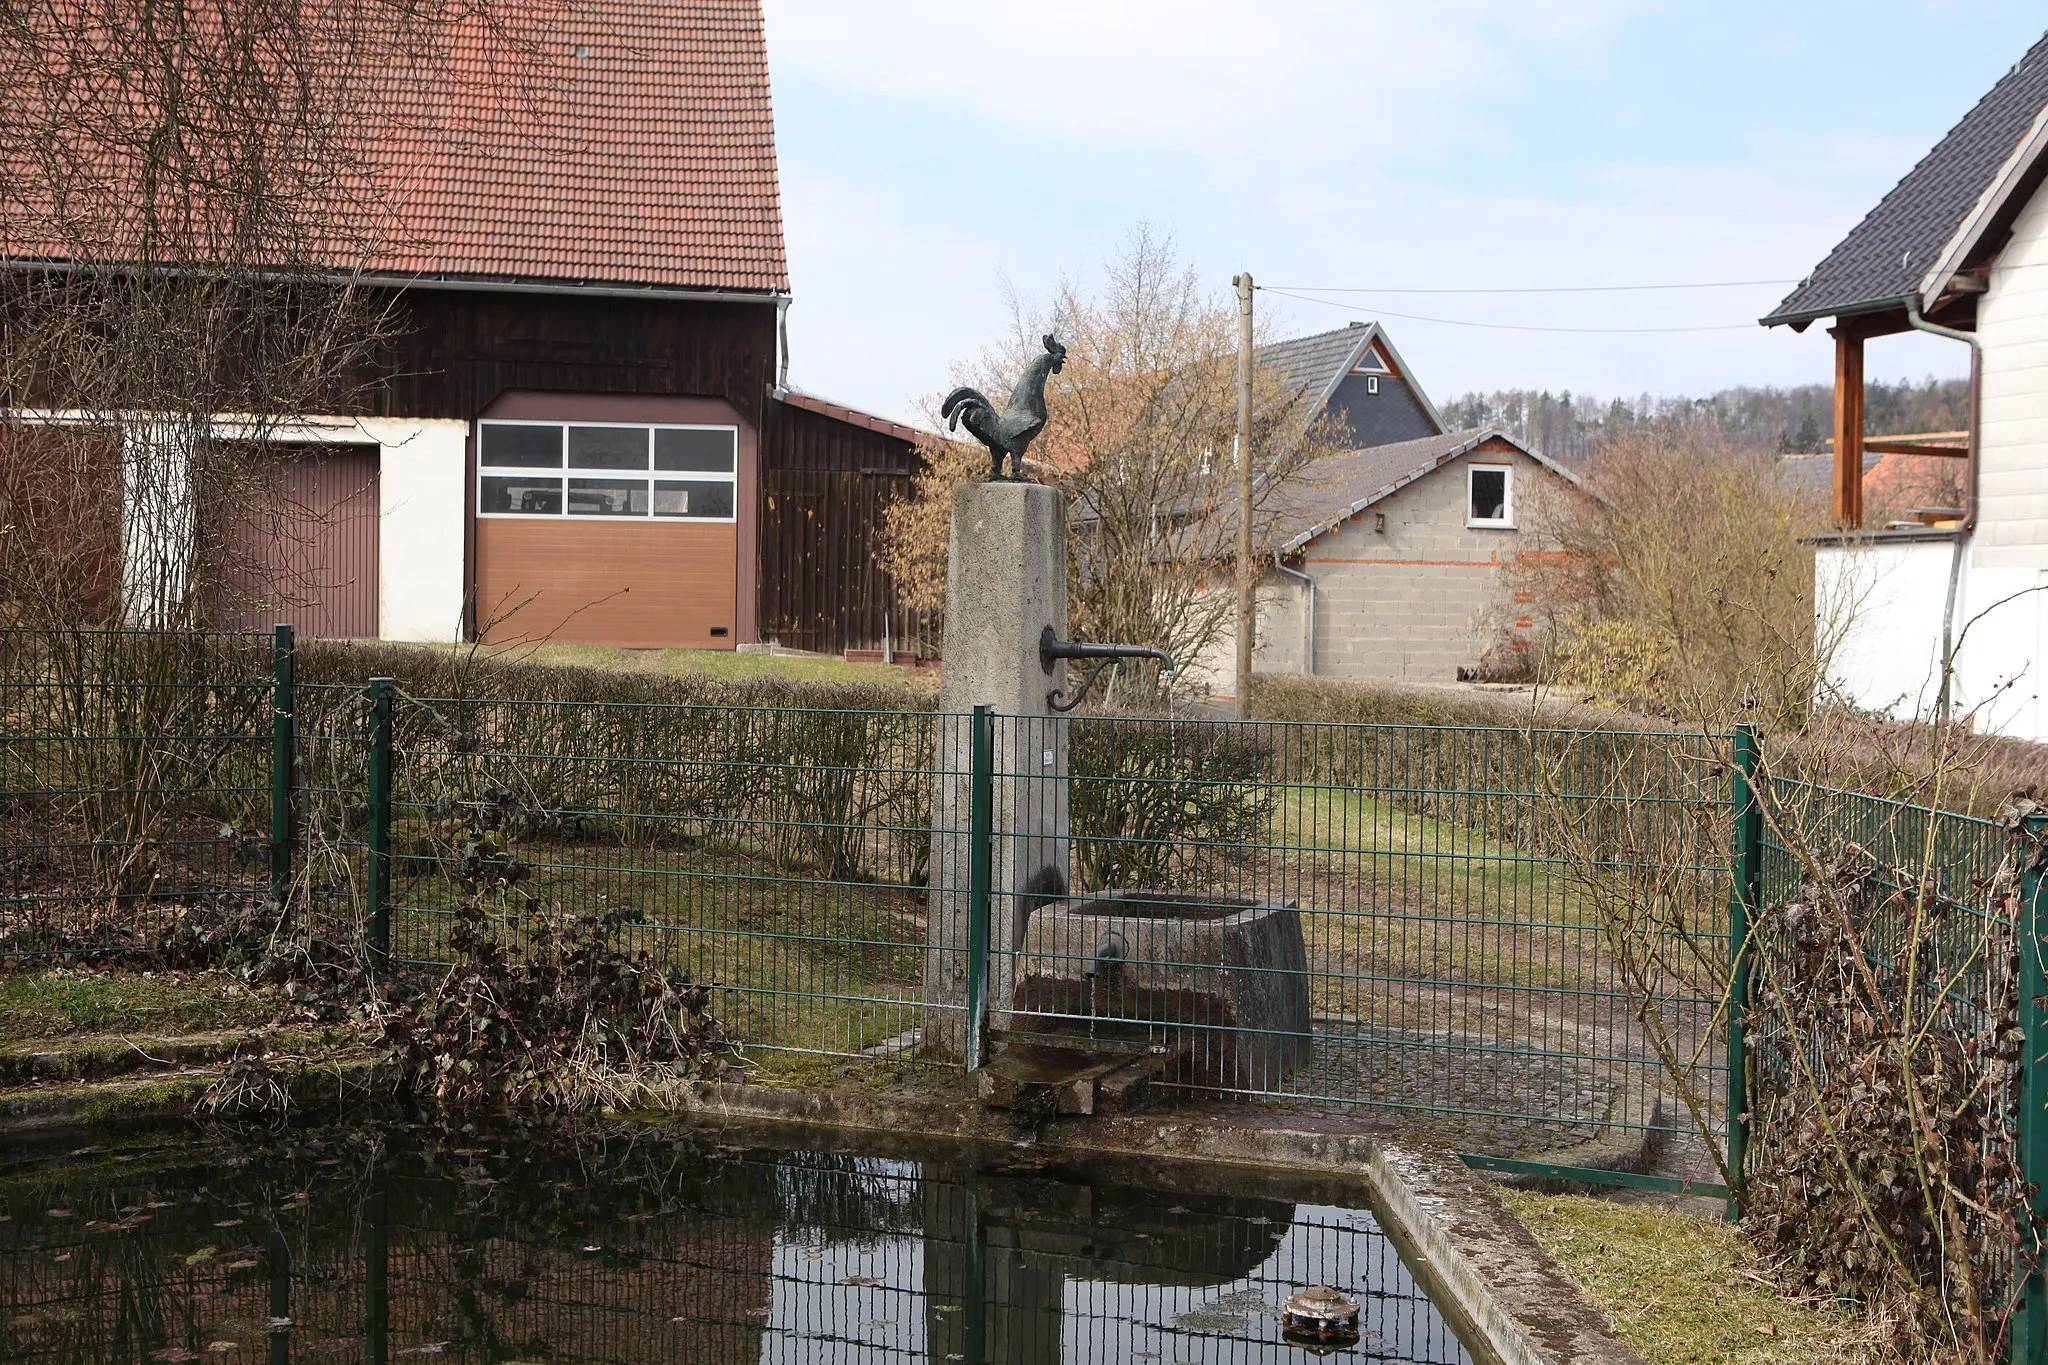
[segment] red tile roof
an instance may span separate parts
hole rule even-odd
[[[392,245],[369,263],[372,271],[752,291],[787,292],[768,66],[759,0],[534,0],[496,13],[498,34],[472,21],[452,43],[445,83],[409,79],[392,91],[393,115],[377,158],[379,178],[397,201]]]
[[[433,39],[429,61],[383,61],[374,72],[337,69],[336,80],[354,84],[372,128],[342,133],[354,149],[335,170],[334,239],[314,256],[337,268],[445,278],[776,293],[788,292],[765,40],[759,0],[495,0]],[[52,234],[53,205],[28,194],[0,197],[0,250],[19,259],[120,259],[135,225],[136,140],[125,126],[108,137],[80,133],[59,177],[72,179],[70,213],[79,206],[78,186],[97,182],[107,201]],[[118,46],[85,23],[64,34],[99,62],[120,54]],[[115,64],[99,79],[104,99],[131,97]],[[16,184],[39,169],[15,156],[0,163]],[[181,240],[206,251],[204,226]]]

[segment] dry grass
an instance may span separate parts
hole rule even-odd
[[[1730,1223],[1648,1205],[1617,1203],[1574,1195],[1544,1195],[1504,1188],[1502,1197],[1608,1318],[1618,1336],[1652,1365],[1717,1362],[1739,1365],[1855,1365],[1892,1360],[1882,1327],[1854,1310],[1828,1302],[1790,1298],[1777,1290],[1765,1262]]]

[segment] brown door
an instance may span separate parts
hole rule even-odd
[[[209,616],[222,629],[259,629],[286,622],[308,637],[376,638],[378,631],[380,503],[378,446],[323,446],[274,451],[270,463],[236,495],[212,498],[216,529],[207,546]]]

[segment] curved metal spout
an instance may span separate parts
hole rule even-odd
[[[1129,658],[1149,658],[1161,663],[1164,678],[1172,678],[1177,670],[1176,662],[1168,652],[1154,647],[1132,645],[1087,643],[1060,639],[1048,624],[1042,631],[1039,644],[1039,653],[1042,670],[1049,675],[1060,659],[1085,659],[1102,661],[1086,675],[1080,685],[1068,694],[1057,690],[1047,693],[1047,705],[1056,712],[1069,712],[1083,700],[1103,673],[1117,661]]]

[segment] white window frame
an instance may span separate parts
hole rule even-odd
[[[1466,510],[1465,525],[1473,529],[1515,529],[1515,469],[1513,465],[1493,464],[1473,464],[1467,466]],[[1503,473],[1504,479],[1502,517],[1490,519],[1474,516],[1473,484],[1477,473],[1482,471]]]
[[[594,420],[505,418],[479,420],[476,424],[475,498],[477,518],[534,521],[684,525],[733,525],[738,521],[739,428],[731,423],[624,422]],[[645,470],[580,468],[568,464],[568,430],[572,428],[630,429],[647,433],[649,467]],[[726,471],[659,470],[652,467],[656,433],[667,430],[693,430],[726,432],[732,437],[733,469]],[[551,427],[560,432],[562,463],[552,466],[487,466],[483,453],[483,429],[494,426]],[[637,478],[647,483],[648,514],[573,514],[568,511],[567,481],[572,478],[601,478],[628,482]],[[499,512],[483,510],[485,478],[523,475],[560,479],[563,490],[562,510],[555,512]],[[655,482],[727,483],[733,486],[733,514],[721,517],[655,515],[652,511]]]
[[[1378,396],[1380,378],[1379,374],[1371,374],[1366,376],[1366,388],[1368,395]]]

